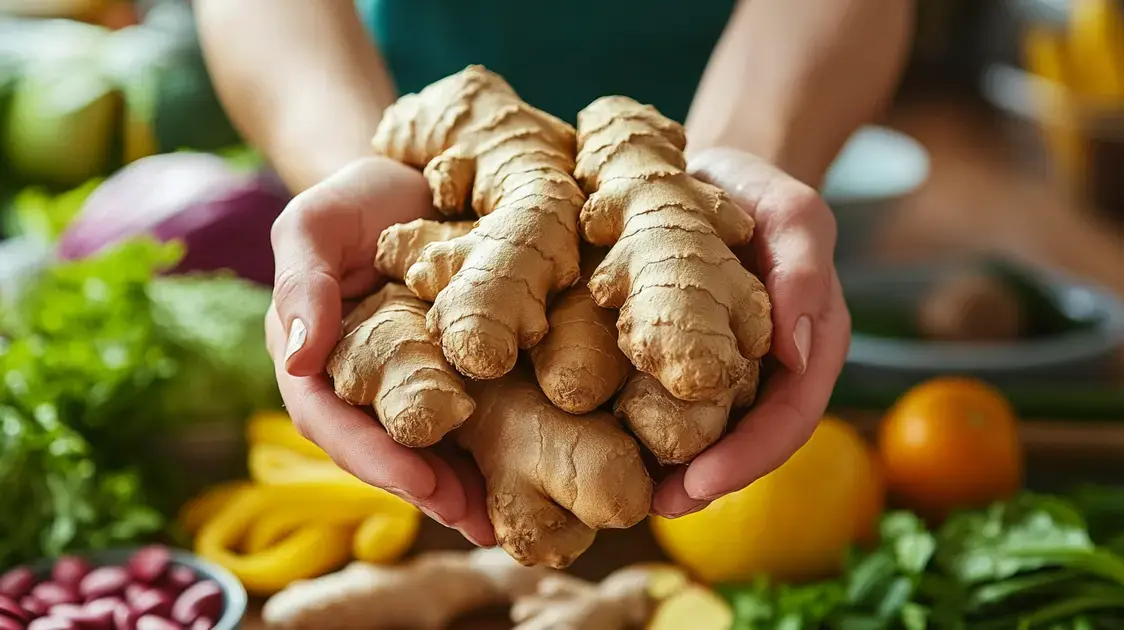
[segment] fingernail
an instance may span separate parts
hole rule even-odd
[[[701,511],[709,505],[709,501],[707,501],[688,509],[677,513],[665,515],[666,518],[673,519],[678,518],[692,514]]]
[[[446,527],[451,527],[449,523],[442,517],[436,513],[424,507],[419,506],[419,510],[428,517]]]
[[[810,354],[810,348],[812,341],[812,324],[809,315],[802,315],[796,322],[794,333],[794,342],[800,357],[800,366],[798,373],[802,374],[806,371]]]
[[[425,498],[406,491],[400,488],[388,486],[384,489],[390,493],[395,495],[404,500],[413,503],[419,501]]]
[[[290,326],[289,334],[285,352],[285,358],[286,362],[298,351],[302,348],[305,343],[307,336],[307,328],[303,321],[299,318],[293,320]]]

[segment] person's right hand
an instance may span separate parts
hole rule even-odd
[[[432,449],[411,449],[394,442],[371,414],[338,399],[325,372],[326,360],[339,339],[343,301],[366,298],[381,281],[373,265],[379,235],[388,225],[434,215],[429,187],[420,172],[385,158],[360,159],[294,198],[274,223],[272,237],[276,268],[273,302],[265,321],[267,344],[275,365],[277,381],[289,414],[300,433],[321,447],[337,465],[368,484],[385,489],[409,501],[440,522],[461,531],[470,541],[482,546],[495,545],[494,533],[486,512],[482,480],[473,463],[455,455],[438,456]]]

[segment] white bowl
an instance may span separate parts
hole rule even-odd
[[[871,238],[893,203],[918,189],[928,178],[930,169],[929,154],[921,144],[908,135],[885,127],[866,126],[852,135],[826,174],[821,194],[835,214],[838,226],[836,261],[847,262],[861,260],[871,249]]]

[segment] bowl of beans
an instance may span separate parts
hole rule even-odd
[[[70,555],[9,569],[0,575],[0,630],[237,630],[247,607],[247,594],[240,582],[227,571],[188,552],[158,545],[130,549],[115,549],[80,555]]]

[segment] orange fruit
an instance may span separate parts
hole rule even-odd
[[[1018,429],[1018,421],[1010,404],[996,389],[980,381],[964,378],[938,378],[915,387],[896,402],[879,427],[878,444],[886,484],[894,502],[931,520],[941,520],[955,509],[980,507],[1012,495],[1022,486],[1023,458]]]

